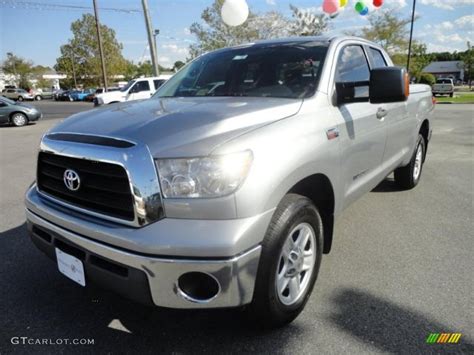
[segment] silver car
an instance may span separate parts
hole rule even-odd
[[[200,56],[167,81],[150,100],[122,103],[78,114],[59,124],[43,137],[38,158],[37,179],[26,195],[26,214],[31,237],[36,246],[57,262],[59,271],[82,286],[94,281],[140,302],[171,308],[211,308],[248,306],[247,310],[258,322],[268,326],[279,326],[292,321],[303,309],[315,284],[323,255],[331,250],[334,220],[348,205],[373,188],[392,172],[401,188],[410,189],[418,185],[431,133],[433,104],[430,88],[424,85],[410,85],[403,69],[393,67],[392,61],[381,47],[365,40],[349,37],[307,37],[295,39],[268,41],[219,50]]]
[[[2,91],[2,96],[6,97],[13,100],[20,101],[29,100],[33,100],[34,96],[25,90],[16,88],[17,89],[6,89]]]

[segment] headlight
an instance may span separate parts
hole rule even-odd
[[[209,198],[225,196],[234,192],[239,187],[246,177],[252,162],[253,157],[251,151],[244,151],[225,155],[205,157],[201,158],[173,159],[160,159],[156,161],[162,191],[164,198]]]

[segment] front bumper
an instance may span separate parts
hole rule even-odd
[[[37,247],[54,259],[54,249],[58,248],[73,255],[82,255],[86,276],[86,282],[91,281],[138,301],[171,308],[210,308],[235,307],[247,304],[252,301],[261,248],[259,242],[252,244],[248,238],[252,236],[254,241],[262,237],[267,225],[267,219],[270,213],[258,217],[258,223],[251,223],[252,219],[220,221],[201,221],[165,219],[142,228],[134,229],[97,221],[93,224],[91,218],[86,216],[81,217],[72,211],[66,211],[43,200],[33,186],[26,196],[26,216],[31,236]],[[208,300],[197,300],[186,297],[178,286],[179,277],[190,272],[204,273],[214,278],[219,283],[219,291],[217,295]],[[123,243],[111,243],[112,239],[107,238],[97,239],[105,236],[105,231],[116,234],[116,241],[127,237],[135,250],[123,247]],[[133,244],[146,239],[146,243],[155,243],[155,248],[143,248],[144,245]],[[188,253],[184,253],[183,238],[182,231],[187,232]],[[229,253],[245,246],[251,245],[229,256]],[[169,255],[178,250],[182,255]],[[113,270],[122,270],[122,273],[114,274]],[[166,254],[155,252],[167,250]],[[170,223],[172,228],[165,226]]]

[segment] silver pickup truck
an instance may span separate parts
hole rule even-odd
[[[83,286],[94,282],[143,303],[172,308],[210,308],[246,306],[248,313],[266,326],[280,326],[292,321],[303,309],[315,284],[323,254],[332,248],[334,219],[352,202],[375,187],[391,172],[402,189],[411,189],[419,182],[432,128],[430,121],[434,106],[430,87],[422,85],[409,85],[405,70],[393,66],[390,57],[376,44],[354,37],[307,37],[292,39],[267,41],[219,50],[200,56],[177,73],[149,100],[117,104],[74,115],[55,127],[42,137],[37,166],[37,180],[26,193],[26,214],[31,238],[36,246],[56,261],[60,272]]]

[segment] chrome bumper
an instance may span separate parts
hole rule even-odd
[[[97,242],[51,223],[26,208],[26,217],[30,224],[59,235],[63,239],[91,253],[144,272],[148,280],[152,300],[155,305],[172,308],[210,308],[235,307],[250,303],[252,300],[261,247],[258,245],[234,257],[223,259],[190,259],[154,257],[120,249]],[[201,272],[212,276],[219,282],[219,293],[211,299],[203,301],[193,300],[183,294],[177,284],[177,279],[186,272]]]

